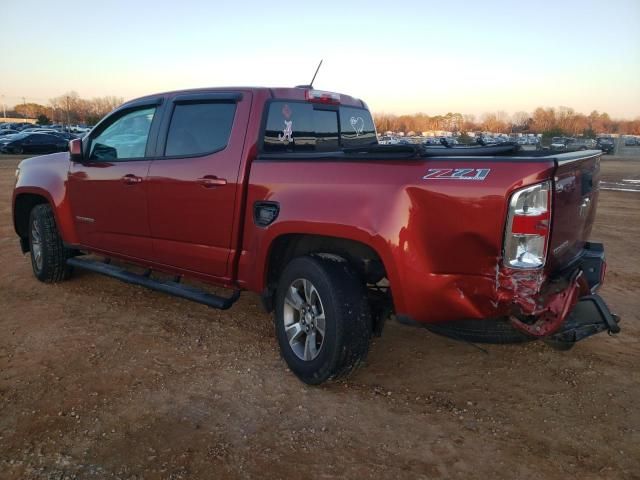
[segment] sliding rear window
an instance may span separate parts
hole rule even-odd
[[[263,149],[264,153],[282,153],[325,152],[339,151],[341,148],[375,144],[377,141],[371,115],[367,110],[358,108],[318,105],[305,102],[275,101],[270,103],[265,130]]]

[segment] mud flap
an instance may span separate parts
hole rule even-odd
[[[565,344],[571,344],[595,334],[606,331],[612,334],[620,333],[619,321],[619,317],[611,312],[602,298],[596,294],[581,297],[563,324],[560,330],[548,338],[553,341]]]

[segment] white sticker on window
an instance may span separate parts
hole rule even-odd
[[[285,127],[284,128],[282,133],[278,135],[279,142],[280,141],[286,143],[293,141],[292,130],[292,125],[293,121],[291,120],[284,120]]]
[[[364,127],[364,121],[362,117],[352,117],[354,116],[350,117],[350,123],[356,134],[356,136],[358,136],[363,133]]]

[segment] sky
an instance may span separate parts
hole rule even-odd
[[[495,111],[531,111],[537,107],[569,106],[579,112],[605,111],[615,118],[640,118],[640,0],[538,0],[534,2],[487,0],[482,2],[408,1],[241,1],[219,3],[212,0],[153,1],[141,0],[64,1],[1,1],[0,30],[5,41],[0,55],[0,101],[9,106],[26,101],[46,104],[49,99],[73,90],[85,98],[110,95],[131,99],[145,94],[185,88],[227,86],[293,86],[309,82],[320,59],[325,60],[314,84],[315,88],[345,93],[364,99],[374,112],[443,114],[449,112],[478,115]]]

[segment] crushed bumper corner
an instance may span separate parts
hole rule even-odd
[[[595,334],[606,331],[610,334],[617,334],[621,330],[619,324],[620,318],[611,312],[602,298],[596,294],[592,294],[581,298],[563,324],[560,330],[550,337],[553,340],[565,343],[574,343]]]

